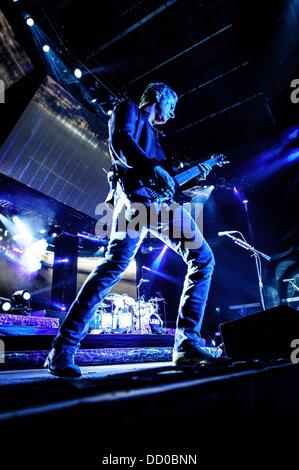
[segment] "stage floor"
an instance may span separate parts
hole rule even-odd
[[[106,378],[112,375],[138,371],[143,371],[158,368],[165,366],[169,367],[170,363],[168,362],[157,362],[153,363],[146,363],[124,364],[109,365],[89,366],[81,367],[82,375],[79,380],[81,381],[85,379],[93,379]],[[52,375],[45,369],[30,369],[28,370],[17,370],[0,372],[0,387],[2,386],[22,384],[50,380],[56,380],[58,378]]]
[[[252,361],[235,363],[230,366],[183,368],[175,367],[169,362],[90,366],[82,367],[83,376],[78,379],[62,379],[52,376],[43,368],[0,372],[0,422],[3,433],[0,437],[8,448],[14,445],[16,436],[22,436],[21,446],[38,445],[42,447],[54,437],[57,448],[94,446],[105,449],[127,446],[152,449],[169,441],[174,449],[179,445],[203,448],[257,448],[271,446],[293,446],[297,441],[297,423],[299,419],[298,399],[299,389],[298,364],[274,362],[270,363]]]

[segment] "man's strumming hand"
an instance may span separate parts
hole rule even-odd
[[[175,191],[175,182],[173,178],[171,176],[165,169],[158,165],[154,167],[155,175],[157,178],[163,180],[168,190],[170,190],[173,195]]]

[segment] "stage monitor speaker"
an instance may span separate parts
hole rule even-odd
[[[225,354],[234,359],[271,359],[284,358],[289,359],[294,348],[291,347],[291,342],[295,339],[299,338],[299,311],[287,306],[282,305],[249,315],[240,319],[229,321],[220,325],[220,329],[222,340],[224,344]]]

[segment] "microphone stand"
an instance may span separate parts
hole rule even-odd
[[[262,257],[268,261],[270,261],[271,257],[263,253],[256,249],[252,246],[248,244],[243,235],[239,232],[242,237],[242,239],[239,238],[234,236],[229,233],[224,234],[232,239],[234,243],[243,248],[250,251],[252,256],[255,258],[259,287],[260,297],[263,310],[266,310],[263,289],[264,287],[262,279],[262,272],[261,257]]]
[[[166,332],[166,305],[167,301],[166,303],[165,299],[163,299],[163,312],[164,328]]]
[[[138,285],[137,286],[137,291],[138,303],[139,321],[139,329],[141,332],[141,305],[140,288],[142,283],[147,282],[148,282],[148,280],[141,277]]]
[[[159,295],[161,300],[163,304],[163,327],[166,331],[166,305],[167,303],[161,292],[159,292],[155,293]]]
[[[299,291],[299,287],[296,285],[295,280],[296,279],[283,279],[283,282],[288,282],[291,286],[292,287],[293,287],[295,291]]]

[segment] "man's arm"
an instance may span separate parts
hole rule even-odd
[[[158,179],[162,180],[168,189],[174,192],[175,182],[168,172],[158,164],[156,159],[150,157],[138,144],[135,139],[136,128],[139,114],[137,106],[131,102],[122,102],[115,110],[111,119],[111,137],[113,146],[114,146],[124,152],[128,164],[135,169],[140,170],[140,175],[147,175],[145,176],[155,175]]]
[[[128,165],[136,169],[140,169],[143,173],[148,172],[152,173],[157,163],[157,161],[149,156],[144,151],[138,144],[135,139],[136,128],[138,119],[138,108],[133,102],[123,102],[116,108],[111,118],[111,138],[113,147],[122,151],[126,158]]]

